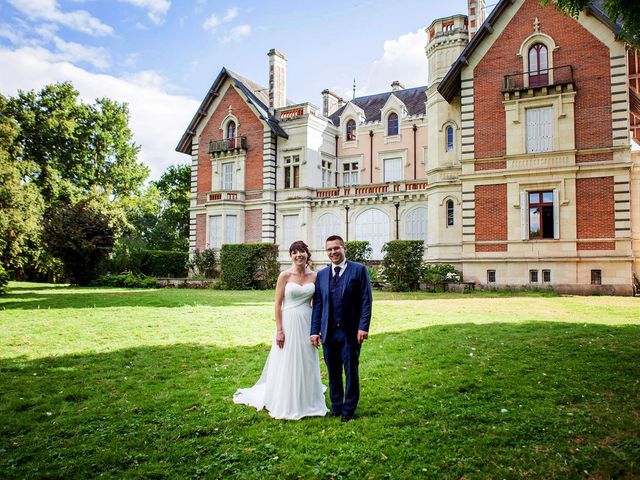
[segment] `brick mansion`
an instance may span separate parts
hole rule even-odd
[[[550,286],[563,293],[600,292],[631,295],[640,275],[640,153],[630,146],[640,141],[640,52],[618,36],[619,28],[595,4],[573,18],[535,0],[500,0],[485,20],[484,0],[468,0],[468,12],[434,20],[428,28],[424,62],[429,62],[425,86],[407,87],[395,80],[387,92],[345,100],[326,89],[321,107],[287,100],[287,56],[276,50],[268,51],[268,89],[226,68],[222,68],[180,140],[176,150],[191,156],[192,173],[190,249],[220,248],[224,243],[267,242],[279,244],[282,262],[288,260],[288,245],[302,238],[310,245],[314,259],[324,260],[324,239],[331,234],[371,242],[374,259],[381,259],[383,244],[392,239],[425,240],[424,259],[431,263],[453,263],[466,281],[491,286]]]

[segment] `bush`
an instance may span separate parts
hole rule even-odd
[[[188,270],[194,273],[193,277],[200,276],[203,278],[209,278],[213,279],[219,276],[218,262],[215,251],[212,249],[206,249],[201,252],[197,249],[196,249],[193,254],[191,259],[187,263]]]
[[[434,291],[444,291],[445,287],[448,283],[456,283],[460,282],[462,277],[456,270],[454,266],[450,264],[428,264],[424,263],[422,267],[421,276],[421,282],[426,284],[427,290]]]
[[[273,288],[276,284],[279,272],[279,264],[277,260],[278,252],[278,246],[270,243],[252,243],[248,244],[224,244],[221,249],[220,258],[221,273],[220,278],[222,287],[233,290],[256,289],[264,289]]]
[[[346,258],[349,260],[360,263],[366,263],[367,260],[369,260],[372,254],[372,249],[368,241],[348,241],[344,243],[346,248]]]
[[[421,240],[394,240],[386,243],[383,248],[384,257],[382,261],[383,274],[386,281],[390,284],[393,291],[414,291],[419,289],[422,260],[424,249],[424,242]]]
[[[9,276],[8,274],[0,264],[0,295],[3,295],[7,293],[8,289]]]
[[[156,278],[147,276],[140,274],[127,273],[125,274],[112,274],[102,275],[91,282],[91,286],[106,286],[115,287],[138,288],[156,288]]]
[[[187,269],[188,256],[188,252],[176,251],[148,250],[146,260],[144,263],[142,272],[148,275],[158,277],[173,277],[182,278],[187,276],[188,268]]]
[[[187,264],[189,254],[185,251],[174,251],[148,250],[144,241],[139,239],[121,238],[115,244],[111,257],[102,267],[102,271],[113,272],[117,273],[128,272],[150,276],[163,277],[173,277],[182,278],[187,276],[188,269]]]

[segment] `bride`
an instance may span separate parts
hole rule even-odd
[[[259,410],[265,408],[273,418],[295,420],[309,416],[324,416],[328,411],[325,401],[324,392],[325,388],[321,382],[317,349],[312,346],[309,340],[311,313],[310,302],[314,295],[316,274],[308,266],[311,256],[307,245],[302,241],[295,241],[289,248],[292,264],[291,268],[281,273],[278,279],[275,294],[275,309],[276,331],[270,352],[258,382],[252,387],[238,390],[232,399],[236,403],[252,406]]]

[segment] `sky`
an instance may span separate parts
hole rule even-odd
[[[38,90],[50,83],[71,81],[86,104],[104,96],[128,104],[135,142],[142,147],[138,159],[151,168],[151,179],[157,179],[169,165],[189,163],[189,156],[175,152],[175,147],[221,68],[226,67],[262,85],[268,86],[268,51],[273,47],[287,56],[287,97],[296,102],[310,102],[318,107],[322,105],[321,91],[328,88],[349,100],[355,79],[357,96],[389,91],[391,82],[398,80],[408,88],[427,84],[426,29],[434,19],[466,12],[467,1],[408,0],[298,1],[147,0],[0,0],[0,94],[13,97],[19,90]]]

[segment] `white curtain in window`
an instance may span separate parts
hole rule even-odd
[[[406,219],[406,238],[409,240],[423,240],[427,245],[427,209],[423,207],[418,207],[408,212]]]
[[[237,243],[236,237],[237,223],[237,215],[226,215],[225,220],[225,243],[230,244]]]
[[[318,249],[324,250],[326,239],[331,235],[342,235],[342,226],[338,217],[331,213],[325,213],[319,217],[316,223],[316,237],[315,248]]]
[[[533,153],[551,151],[553,148],[553,138],[552,117],[553,107],[544,107],[540,108],[531,108],[526,110],[527,153]]]
[[[284,215],[283,218],[283,241],[279,248],[287,250],[294,241],[298,240],[298,215]]]
[[[209,216],[209,223],[208,248],[220,248],[222,243],[222,238],[221,234],[222,230],[222,223],[221,221],[222,217],[218,215],[219,216]]]
[[[398,181],[402,180],[402,158],[394,158],[390,159],[384,159],[384,182]]]
[[[233,173],[234,163],[226,163],[222,165],[222,190],[233,190]]]
[[[390,240],[390,224],[389,217],[384,213],[377,209],[372,208],[366,210],[356,217],[355,239],[369,241],[372,249],[372,259],[377,260],[382,259],[382,248],[384,244]]]

